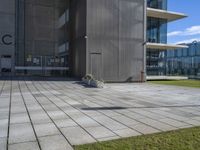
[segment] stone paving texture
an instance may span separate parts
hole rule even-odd
[[[127,137],[173,130],[196,126],[200,126],[200,89],[188,88],[172,86],[157,85],[145,83],[115,84],[106,84],[105,88],[101,89],[89,88],[75,81],[60,81],[56,80],[52,81],[32,80],[0,80],[0,150],[72,150],[73,145],[77,145]]]

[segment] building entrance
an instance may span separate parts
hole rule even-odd
[[[1,57],[1,71],[2,73],[6,73],[11,72],[12,66],[12,59],[10,55],[4,55],[2,56]]]
[[[18,0],[17,17],[17,31],[16,35],[17,43],[16,41],[15,60],[15,75],[20,76],[26,75],[29,76],[54,76],[59,77],[68,76],[69,69],[68,60],[70,48],[70,31],[69,12],[70,0],[43,0],[39,2],[32,1],[26,2],[26,0]],[[30,8],[32,9],[25,9]]]

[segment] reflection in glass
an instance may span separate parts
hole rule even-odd
[[[167,75],[175,75],[192,76],[200,76],[200,42],[194,42],[186,45],[190,46],[188,47],[190,48],[186,48],[174,50],[168,50],[166,56],[168,57],[166,58],[167,64],[166,62],[167,66],[166,67]],[[178,55],[175,54],[177,53]]]

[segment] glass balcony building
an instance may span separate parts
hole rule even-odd
[[[147,42],[154,43],[162,43],[167,44],[167,19],[163,19],[151,17],[148,17],[147,20]],[[147,61],[146,59],[147,65],[147,75],[163,75],[165,74],[164,61],[164,51],[160,51],[159,49],[147,49]],[[167,10],[167,0],[148,0],[147,2],[147,6],[151,8],[158,9]]]
[[[167,10],[167,0],[147,0],[147,5],[148,7],[158,9]]]
[[[188,48],[178,49],[172,50],[168,50],[166,56],[166,71],[167,75],[172,75],[189,76],[200,76],[200,42],[196,42],[195,40],[195,42],[187,44],[185,45],[188,45]]]
[[[166,67],[165,69],[166,64],[165,60],[166,52],[167,49],[176,48],[183,48],[184,46],[169,44],[167,42],[167,23],[176,20],[186,17],[184,14],[168,11],[167,6],[167,0],[147,0],[147,47],[146,58],[147,56],[146,65],[147,75],[149,76],[156,75],[154,76],[162,75],[166,75]]]

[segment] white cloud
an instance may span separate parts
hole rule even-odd
[[[187,43],[191,43],[195,41],[200,41],[200,37],[198,38],[194,38],[180,41],[179,41],[174,44],[180,44]]]
[[[191,27],[186,29],[184,33],[184,35],[195,35],[200,34],[200,26],[193,26]]]
[[[184,29],[186,30],[180,31],[175,31],[168,33],[169,38],[170,37],[173,36],[187,36],[196,35],[200,35],[200,25],[198,26],[192,26],[188,28]]]
[[[171,32],[166,35],[168,36],[176,36],[181,34],[183,32],[179,31],[173,31],[175,32]]]

